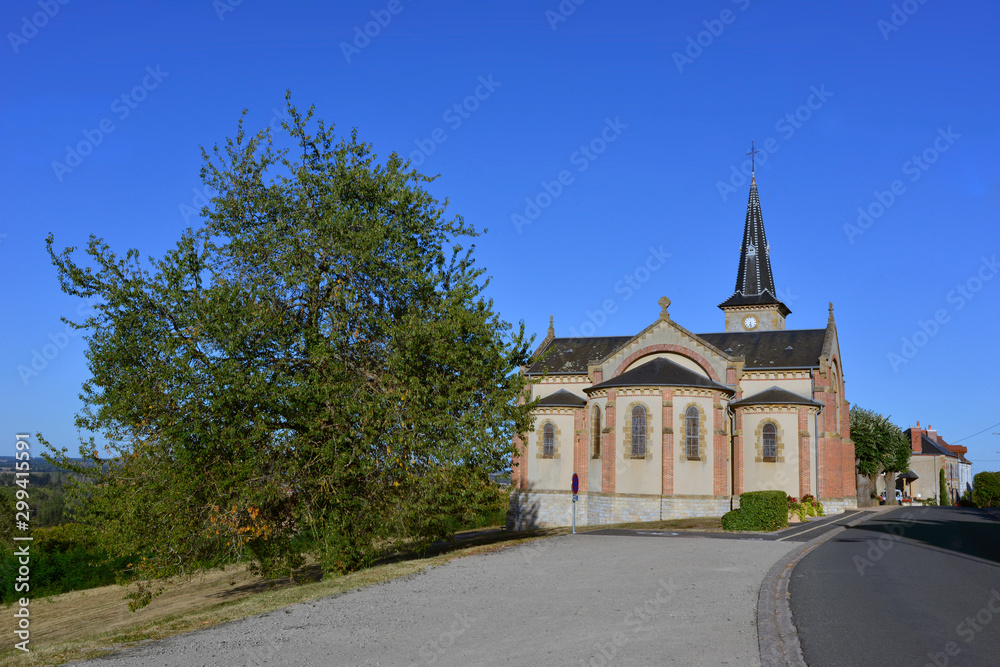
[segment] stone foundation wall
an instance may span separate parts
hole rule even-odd
[[[662,496],[660,501],[661,506],[660,519],[664,520],[697,517],[720,517],[732,508],[738,508],[740,499],[727,496]]]
[[[582,526],[701,517],[720,517],[732,508],[738,508],[740,499],[727,496],[664,496],[656,495],[587,493],[579,495],[577,505],[577,525]],[[511,493],[510,507],[507,514],[507,529],[512,530],[526,530],[535,528],[572,526],[572,493],[562,491],[538,491],[518,492]],[[857,507],[855,498],[822,499],[825,514],[837,514]]]
[[[588,493],[579,495],[577,505],[577,526],[583,526],[709,516],[720,516],[730,510],[730,498],[726,496],[664,496],[656,495]],[[510,506],[507,516],[507,528],[513,530],[565,526],[572,525],[572,494],[564,491],[529,491],[512,493]]]
[[[823,506],[826,515],[841,513],[849,509],[858,509],[856,497],[849,497],[845,498],[821,498],[820,500]]]

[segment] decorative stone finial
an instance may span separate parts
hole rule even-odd
[[[665,296],[664,296],[659,299],[658,304],[662,307],[660,318],[665,320],[669,320],[668,308],[671,304],[671,300]]]
[[[833,301],[829,302],[829,321],[833,321],[834,317],[833,312],[834,308],[832,302]]]
[[[547,331],[548,336],[554,338],[554,317],[550,315],[550,321],[549,325],[548,332]]]

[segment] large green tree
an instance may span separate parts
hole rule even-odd
[[[72,325],[87,330],[90,379],[84,384],[78,427],[93,434],[80,450],[95,466],[72,466],[64,448],[53,457],[91,480],[75,489],[86,501],[84,517],[119,554],[140,554],[140,573],[147,581],[244,556],[270,573],[297,566],[305,553],[313,553],[325,567],[342,571],[368,565],[389,536],[428,540],[443,537],[483,496],[486,473],[508,465],[513,435],[530,428],[529,406],[517,404],[525,380],[515,371],[528,360],[530,340],[499,317],[483,294],[487,281],[462,240],[479,234],[459,216],[445,217],[445,207],[423,187],[430,181],[393,153],[381,164],[353,131],[348,139],[288,102],[288,118],[278,139],[268,129],[248,137],[241,118],[235,137],[203,154],[202,178],[217,194],[203,211],[204,225],[186,231],[172,250],[145,265],[134,248],[121,257],[99,239],[91,237],[83,264],[71,248],[55,251],[51,235],[47,244],[64,292],[98,301],[92,317]]]
[[[866,507],[877,503],[875,481],[878,475],[885,475],[887,504],[894,502],[895,484],[895,473],[908,469],[911,450],[910,443],[901,429],[890,421],[890,418],[855,405],[850,409],[850,433],[855,445],[858,499],[859,506]]]

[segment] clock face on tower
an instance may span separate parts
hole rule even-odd
[[[758,325],[758,318],[754,315],[749,315],[744,318],[743,323],[745,329],[750,330],[754,330]]]

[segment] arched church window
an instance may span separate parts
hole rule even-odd
[[[645,458],[646,454],[646,410],[641,406],[637,406],[632,409],[631,420],[631,456],[634,458]]]
[[[841,411],[842,396],[839,390],[840,385],[839,385],[836,371],[834,370],[831,374],[831,388],[834,393],[834,398],[836,405],[836,424],[835,431],[839,434],[841,431],[841,420],[842,416]]]
[[[763,441],[762,454],[764,462],[775,462],[777,457],[776,426],[772,423],[767,423],[763,426],[762,435]]]
[[[555,442],[555,429],[553,423],[546,423],[543,428],[543,457],[547,457],[550,458],[554,456]]]
[[[601,421],[600,408],[595,405],[592,411],[592,458],[597,459],[601,457]]]
[[[697,460],[700,458],[699,445],[699,434],[700,426],[699,421],[700,417],[698,409],[693,406],[686,410],[686,456],[688,460]]]

